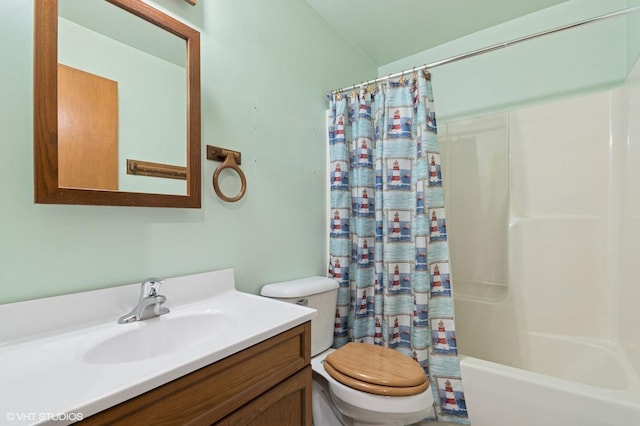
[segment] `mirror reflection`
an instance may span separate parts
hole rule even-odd
[[[187,191],[186,169],[187,165],[187,92],[186,47],[185,40],[104,0],[59,0],[58,37],[58,175],[60,187],[132,192],[186,195]],[[140,162],[171,166],[182,172],[171,172],[162,177],[133,174]],[[135,162],[127,165],[127,159]]]

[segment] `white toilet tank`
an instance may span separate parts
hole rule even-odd
[[[317,314],[311,321],[311,353],[312,357],[331,347],[333,340],[338,287],[338,281],[332,278],[318,276],[289,281],[280,282],[264,285],[261,290],[261,295],[272,298],[313,308],[317,310]]]

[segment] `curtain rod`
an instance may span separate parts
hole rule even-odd
[[[419,71],[433,68],[465,59],[502,49],[512,45],[540,37],[578,27],[587,24],[612,18],[619,16],[637,12],[640,12],[640,6],[635,6],[629,8],[617,11],[565,25],[518,38],[504,42],[499,43],[458,55],[447,58],[417,67],[414,67],[410,70],[404,70],[396,73],[348,86],[341,89],[332,90],[327,94],[333,94],[340,93],[360,87],[399,77],[409,72]]]

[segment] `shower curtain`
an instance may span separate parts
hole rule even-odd
[[[434,398],[434,419],[464,424],[469,424],[461,379],[455,333],[445,210],[432,90],[430,76],[423,71],[413,72],[410,78],[391,79],[374,87],[361,87],[348,93],[331,94],[329,102],[328,133],[330,148],[330,257],[329,274],[340,282],[335,322],[334,347],[338,348],[350,341],[370,343],[396,349],[415,359],[429,376]]]

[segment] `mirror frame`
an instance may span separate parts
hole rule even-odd
[[[58,146],[57,71],[58,0],[38,0],[34,2],[35,8],[34,45],[34,202],[45,204],[64,204],[195,208],[201,208],[201,116],[200,73],[200,32],[139,0],[104,0],[181,38],[186,41],[187,86],[187,192],[186,196],[161,194],[68,188],[60,188],[58,184]]]

